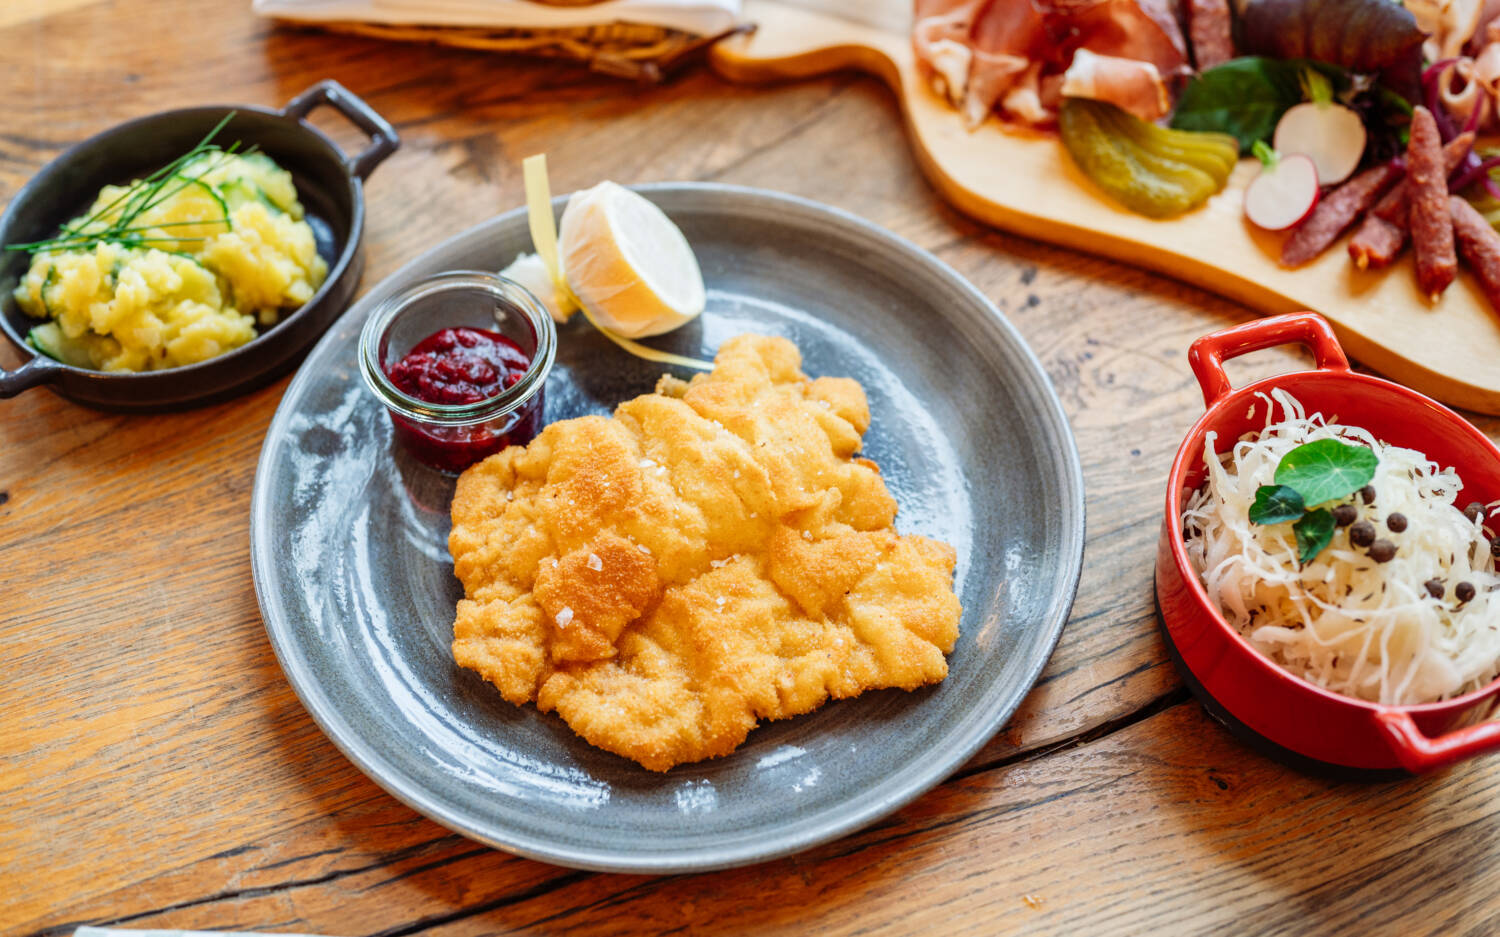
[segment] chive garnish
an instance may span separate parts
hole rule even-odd
[[[233,227],[228,206],[221,194],[201,179],[234,155],[247,155],[255,150],[254,146],[241,153],[238,141],[223,149],[211,142],[236,115],[232,110],[201,140],[189,151],[130,186],[107,204],[80,221],[62,226],[58,236],[40,241],[6,245],[3,250],[36,253],[90,249],[105,242],[131,248],[141,248],[162,245],[180,245],[205,241],[205,237],[150,237],[146,232],[189,225],[223,225],[227,231]],[[202,221],[166,222],[155,224],[137,224],[143,214],[193,185],[203,188],[220,207],[221,217]],[[220,154],[210,158],[207,166],[195,175],[186,175],[183,170],[196,160],[209,154]],[[103,224],[97,231],[87,229]],[[179,249],[169,253],[183,254]]]

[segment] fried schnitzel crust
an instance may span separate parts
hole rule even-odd
[[[455,661],[493,683],[507,701],[557,712],[584,740],[656,770],[732,752],[761,719],[782,719],[873,688],[913,689],[945,678],[961,610],[951,585],[956,554],[947,544],[894,532],[896,505],[873,462],[855,457],[871,416],[859,383],[847,378],[805,378],[796,346],[784,339],[744,335],[723,344],[712,371],[686,382],[665,376],[655,392],[621,404],[612,418],[592,416],[554,423],[526,447],[511,447],[470,468],[457,480],[449,546],[466,597],[457,604],[453,646]]]

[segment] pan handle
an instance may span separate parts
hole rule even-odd
[[[355,157],[345,157],[345,166],[352,175],[363,180],[388,156],[400,146],[400,139],[395,129],[363,100],[336,81],[329,79],[320,82],[295,97],[281,110],[282,116],[301,121],[315,108],[322,104],[328,104],[371,138],[370,144]]]
[[[1382,707],[1373,715],[1378,724],[1385,732],[1391,749],[1406,770],[1416,773],[1432,770],[1471,757],[1500,749],[1500,721],[1488,721],[1462,728],[1435,738],[1428,737],[1416,724],[1410,714],[1401,709]]]
[[[37,385],[54,381],[62,371],[62,366],[52,359],[38,354],[12,371],[0,370],[0,398],[11,398],[28,389]]]
[[[1308,346],[1313,352],[1317,369],[1349,372],[1349,363],[1331,326],[1323,317],[1310,311],[1271,317],[1233,327],[1206,335],[1194,342],[1189,351],[1189,362],[1200,384],[1206,405],[1210,408],[1233,389],[1223,369],[1223,361],[1248,353],[1294,342]]]

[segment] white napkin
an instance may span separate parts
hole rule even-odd
[[[714,35],[731,28],[738,22],[741,0],[613,0],[581,6],[555,6],[523,0],[253,0],[252,9],[262,16],[311,21],[358,21],[382,23],[472,27],[541,29],[576,27],[621,22],[658,26],[702,36]]]

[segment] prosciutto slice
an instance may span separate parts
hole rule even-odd
[[[959,109],[969,127],[977,127],[1016,84],[1021,84],[1032,64],[1047,58],[1049,36],[1042,14],[1027,0],[998,4],[993,0],[917,0],[913,41],[919,63],[927,67],[937,89]]]
[[[1098,55],[1085,48],[1080,48],[1074,54],[1072,63],[1065,74],[1061,90],[1063,96],[1078,97],[1107,101],[1144,120],[1153,121],[1168,114],[1171,106],[1170,95],[1155,65],[1150,62],[1126,58]]]
[[[1068,61],[1076,49],[1083,48],[1100,55],[1144,61],[1155,65],[1161,74],[1175,76],[1188,71],[1188,56],[1186,44],[1180,25],[1180,12],[1176,3],[1169,0],[1046,0],[1050,5],[1048,20],[1058,41],[1066,50]],[[1030,3],[1036,0],[1018,0],[1023,3]]]
[[[949,98],[972,129],[997,109],[1006,118],[1039,125],[1053,120],[1064,78],[1079,49],[1095,55],[1083,62],[1070,91],[1113,103],[1149,120],[1162,115],[1171,104],[1167,83],[1190,69],[1176,0],[917,0],[913,41],[918,61],[939,92]]]

